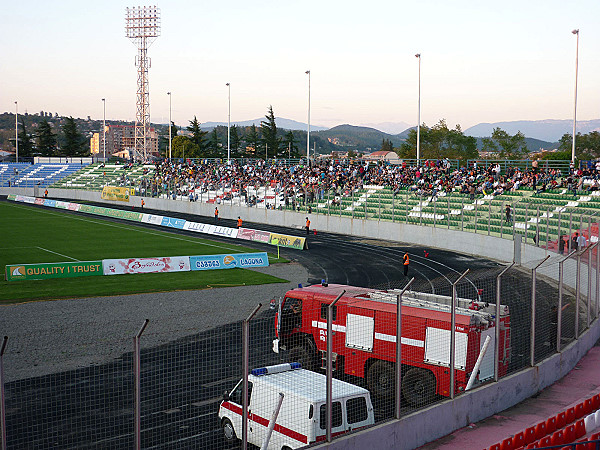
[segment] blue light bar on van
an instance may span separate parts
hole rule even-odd
[[[297,369],[301,369],[301,363],[297,362],[293,362],[291,363],[287,363],[270,366],[259,368],[253,369],[250,373],[255,376],[260,376],[278,373],[289,371]]]

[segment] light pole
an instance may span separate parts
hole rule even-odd
[[[228,125],[227,146],[227,156],[228,166],[230,162],[230,112],[231,108],[230,95],[230,83],[225,83],[228,88]]]
[[[19,102],[15,101],[15,143],[16,149],[15,158],[15,162],[18,162],[18,103]]]
[[[418,113],[417,136],[417,143],[416,152],[417,166],[419,166],[420,156],[420,113],[421,107],[420,103],[421,91],[421,55],[422,54],[418,53],[414,56],[418,59]]]
[[[103,157],[105,163],[106,161],[106,133],[105,116],[106,118],[105,98],[102,98],[103,106]]]
[[[172,141],[171,132],[172,134],[171,127],[172,121],[171,114],[172,110],[171,105],[171,92],[166,92],[169,97],[169,161],[171,161],[172,155]]]
[[[571,32],[577,36],[576,53],[575,76],[575,82],[574,105],[574,111],[573,126],[572,149],[572,159],[573,167],[574,169],[575,160],[576,138],[576,122],[577,100],[577,90],[578,68],[578,57],[579,35],[579,29],[576,29]]]
[[[310,69],[305,72],[308,76],[308,116],[307,137],[307,159],[308,165],[310,168],[310,155],[309,157],[310,151]]]

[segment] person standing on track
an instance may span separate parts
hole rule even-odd
[[[409,262],[410,264],[408,252],[407,254],[406,252],[403,257],[403,272],[405,277],[407,277],[408,276]]]
[[[306,225],[305,223],[306,234],[309,235],[310,227],[310,223],[311,223],[308,217],[306,217]]]
[[[238,229],[242,227],[242,224],[243,222],[239,215],[238,217],[237,222],[237,227]]]
[[[218,207],[215,207],[214,214],[215,219],[215,223],[217,223],[219,219],[219,212]]]

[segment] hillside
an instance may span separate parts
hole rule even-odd
[[[397,135],[388,134],[372,128],[354,126],[346,124],[334,127],[328,130],[320,131],[314,133],[315,136],[332,143],[342,151],[346,151],[351,149],[355,151],[375,151],[380,149],[383,139],[390,140],[395,147],[400,146],[404,140]]]
[[[561,120],[547,119],[549,120],[529,121],[514,121],[490,123],[481,123],[469,128],[464,131],[465,134],[477,137],[481,137],[490,136],[494,128],[498,127],[510,134],[515,134],[520,131],[526,136],[550,142],[557,142],[566,133],[572,133],[573,120]],[[580,120],[577,123],[577,131],[583,134],[596,130],[600,130],[600,119],[586,121]]]

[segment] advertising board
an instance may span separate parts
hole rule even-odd
[[[302,237],[285,235],[274,233],[270,233],[270,237],[269,244],[273,245],[277,245],[283,247],[288,247],[297,249],[302,250],[305,244],[305,238]]]
[[[97,276],[102,275],[102,261],[82,261],[80,262],[40,263],[41,264],[28,264],[6,265],[6,277],[7,281],[27,280],[40,280],[54,278],[61,278],[87,276]]]
[[[186,256],[168,257],[144,258],[114,259],[107,259],[102,261],[103,271],[104,275],[131,274],[156,273],[165,272],[177,272],[190,271],[190,257]]]
[[[237,238],[247,240],[258,242],[269,243],[271,234],[272,233],[258,230],[244,228],[240,228],[238,231]]]
[[[237,268],[264,267],[269,266],[268,256],[266,252],[260,253],[228,254],[190,256],[190,266],[192,271],[201,270],[211,270]]]
[[[161,225],[163,220],[163,216],[157,215],[147,214],[143,214],[142,217],[141,222],[146,223],[157,225]]]
[[[102,191],[101,196],[102,199],[116,201],[129,202],[130,195],[135,195],[135,188],[119,187],[105,186]]]

